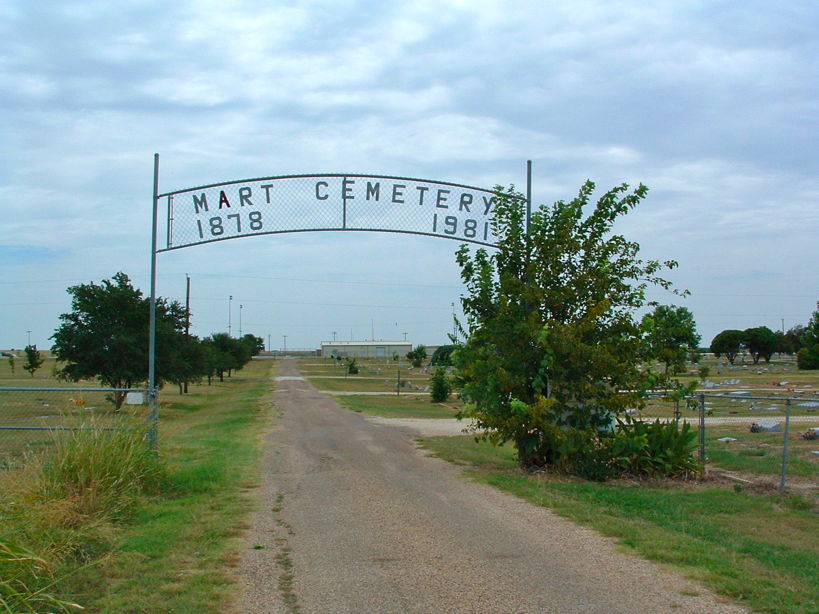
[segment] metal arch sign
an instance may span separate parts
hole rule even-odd
[[[159,194],[159,155],[154,153],[148,383],[150,412],[149,443],[156,449],[158,413],[156,382],[156,273],[158,253],[218,241],[249,236],[310,231],[369,231],[403,233],[438,237],[496,247],[496,237],[491,229],[495,192],[491,190],[447,182],[393,176],[346,174],[290,175],[234,181]],[[159,246],[159,203],[164,199],[166,203],[164,248]],[[531,162],[527,162],[527,194],[530,194]],[[527,195],[527,224],[529,199]]]
[[[165,245],[156,250],[162,252],[222,240],[268,234],[321,231],[367,231],[405,233],[446,238],[494,247],[496,242],[491,223],[495,193],[491,190],[447,182],[393,176],[349,174],[318,174],[277,176],[228,182],[157,194],[158,201],[166,203]]]

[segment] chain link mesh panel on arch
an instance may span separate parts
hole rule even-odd
[[[352,230],[397,232],[436,236],[492,246],[496,241],[490,223],[493,205],[493,191],[463,185],[400,177],[328,174],[273,177],[218,184],[162,194],[158,198],[167,208],[165,242],[157,251],[165,251],[203,243],[246,236],[291,232]]]

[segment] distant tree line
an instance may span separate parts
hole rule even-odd
[[[819,369],[819,302],[807,326],[797,325],[785,332],[772,330],[765,326],[751,328],[744,330],[731,329],[725,330],[716,335],[711,343],[710,350],[718,357],[724,357],[733,365],[737,357],[746,351],[751,357],[755,365],[763,358],[767,364],[775,353],[796,355],[798,369]]]
[[[52,351],[63,366],[56,372],[60,378],[73,381],[96,379],[104,386],[116,388],[132,388],[147,382],[150,299],[133,286],[126,273],[118,272],[110,280],[73,286],[66,290],[72,298],[71,312],[60,315],[61,324],[54,333]],[[180,303],[159,297],[156,301],[156,383],[159,388],[168,382],[178,385],[183,393],[186,384],[207,379],[209,385],[215,376],[223,381],[225,375],[239,370],[264,348],[263,338],[248,334],[237,340],[226,333],[216,333],[203,339],[186,333],[186,323],[190,317]],[[123,392],[115,394],[114,401],[118,409],[126,397]]]

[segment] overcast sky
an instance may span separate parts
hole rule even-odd
[[[231,180],[288,174],[351,173],[420,177],[491,188],[494,184],[525,186],[526,159],[532,159],[534,204],[570,199],[588,177],[602,190],[623,182],[648,184],[650,197],[617,228],[641,245],[643,258],[679,260],[671,279],[693,294],[685,300],[657,291],[651,298],[691,308],[706,345],[719,330],[764,325],[777,329],[807,322],[819,295],[819,4],[815,0],[774,2],[412,1],[212,1],[6,0],[0,4],[0,348],[20,348],[28,341],[48,348],[60,314],[71,308],[65,287],[126,272],[141,289],[149,290],[153,153],[161,154],[160,192]],[[227,329],[229,315],[233,333],[249,331],[282,348],[314,348],[327,339],[404,339],[427,344],[444,343],[462,287],[454,257],[457,242],[403,234],[339,232],[282,234],[223,241],[158,255],[158,293],[184,301],[186,272],[192,280],[193,333],[202,336]]]

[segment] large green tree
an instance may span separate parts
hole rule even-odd
[[[748,351],[751,355],[754,363],[756,365],[762,357],[768,364],[779,343],[776,334],[769,328],[765,326],[750,328],[745,330],[745,341]]]
[[[126,274],[120,271],[109,280],[73,286],[66,289],[72,298],[72,311],[59,316],[61,323],[52,337],[54,343],[52,350],[63,366],[58,372],[59,376],[69,380],[98,379],[102,385],[117,388],[130,388],[146,382],[148,369],[148,344],[150,300],[134,287]],[[179,364],[177,353],[184,342],[185,310],[178,302],[158,298],[156,304],[156,384],[161,387],[164,380],[175,380],[175,369]],[[117,410],[123,404],[125,392],[114,394]]]
[[[797,355],[798,369],[819,369],[819,303],[817,303],[817,310],[813,313],[810,321],[804,331],[800,339],[802,346]]]
[[[647,335],[648,341],[654,354],[664,365],[666,374],[683,372],[689,355],[697,350],[701,337],[696,331],[696,325],[692,314],[686,307],[676,306],[659,305],[650,313],[643,317],[642,323]]]
[[[733,366],[736,357],[746,342],[746,335],[744,331],[733,329],[729,329],[721,332],[716,335],[712,341],[710,347],[712,353],[718,358],[724,355]]]
[[[484,248],[473,252],[464,244],[456,254],[467,293],[461,300],[466,320],[467,342],[454,355],[462,393],[472,403],[465,414],[475,419],[482,436],[496,443],[513,441],[522,467],[553,465],[560,453],[560,429],[609,429],[614,417],[626,409],[643,405],[642,391],[651,385],[651,377],[640,366],[651,356],[640,324],[633,315],[646,302],[646,287],[655,284],[668,289],[671,284],[659,275],[677,263],[638,259],[639,245],[611,232],[616,219],[633,209],[648,193],[643,184],[632,191],[624,184],[607,191],[591,206],[595,183],[585,182],[575,199],[533,211],[527,235],[523,200],[512,190],[496,189],[492,228],[498,239],[498,250],[490,255]]]

